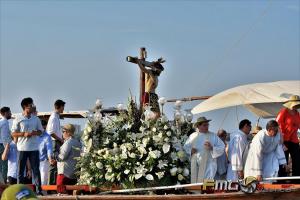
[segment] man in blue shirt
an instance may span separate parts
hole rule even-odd
[[[0,110],[0,115],[1,113],[0,120],[0,155],[1,153],[1,156],[4,151],[5,146],[11,142],[11,136],[9,128],[9,124],[8,120],[11,119],[11,111],[9,107],[2,107]],[[5,183],[7,179],[7,164],[8,166],[7,160],[4,161],[0,159],[0,174],[1,172],[4,180]]]
[[[41,182],[42,185],[47,185],[48,181],[49,167],[49,163],[51,163],[55,161],[52,159],[53,155],[53,151],[52,142],[51,136],[45,131],[44,131],[39,138],[40,142],[39,143],[40,163]],[[43,120],[41,120],[42,125],[44,129],[46,129],[47,123],[47,121]]]
[[[18,116],[14,119],[11,132],[13,137],[18,137],[17,148],[19,152],[18,167],[18,183],[25,183],[25,175],[24,177],[25,166],[28,158],[32,169],[37,194],[41,194],[41,180],[39,166],[40,162],[39,161],[39,137],[43,130],[40,119],[32,114],[33,100],[29,97],[22,100],[21,104],[23,111],[22,115]]]

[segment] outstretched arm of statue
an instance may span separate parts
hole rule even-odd
[[[151,74],[149,70],[147,69],[146,68],[141,62],[138,58],[137,63],[139,67],[144,73]]]

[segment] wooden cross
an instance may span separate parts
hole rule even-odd
[[[141,47],[140,50],[140,55],[139,59],[138,57],[127,56],[126,60],[133,63],[138,64],[138,60],[140,60],[141,64],[146,67],[148,67],[154,69],[156,68],[157,64],[159,64],[165,62],[162,58],[160,58],[156,61],[149,62],[145,60],[147,57],[147,52],[145,47]],[[143,96],[145,92],[145,74],[141,69],[140,71],[140,106],[140,110],[142,110],[143,106],[142,100],[143,102]]]

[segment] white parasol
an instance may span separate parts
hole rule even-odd
[[[217,94],[202,102],[196,106],[192,109],[192,113],[195,114],[206,112],[219,109],[236,106],[242,105],[255,114],[260,117],[265,118],[271,118],[276,117],[279,111],[282,106],[282,103],[287,101],[291,95],[300,95],[300,80],[294,80],[292,81],[281,81],[265,83],[257,83],[239,86],[224,91]]]

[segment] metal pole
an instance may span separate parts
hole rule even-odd
[[[130,189],[116,190],[112,190],[111,193],[121,193],[138,192],[143,191],[160,190],[172,189],[183,188],[197,186],[201,186],[204,184],[202,183],[195,183],[191,184],[184,184],[180,185],[166,186],[154,187],[142,188]]]

